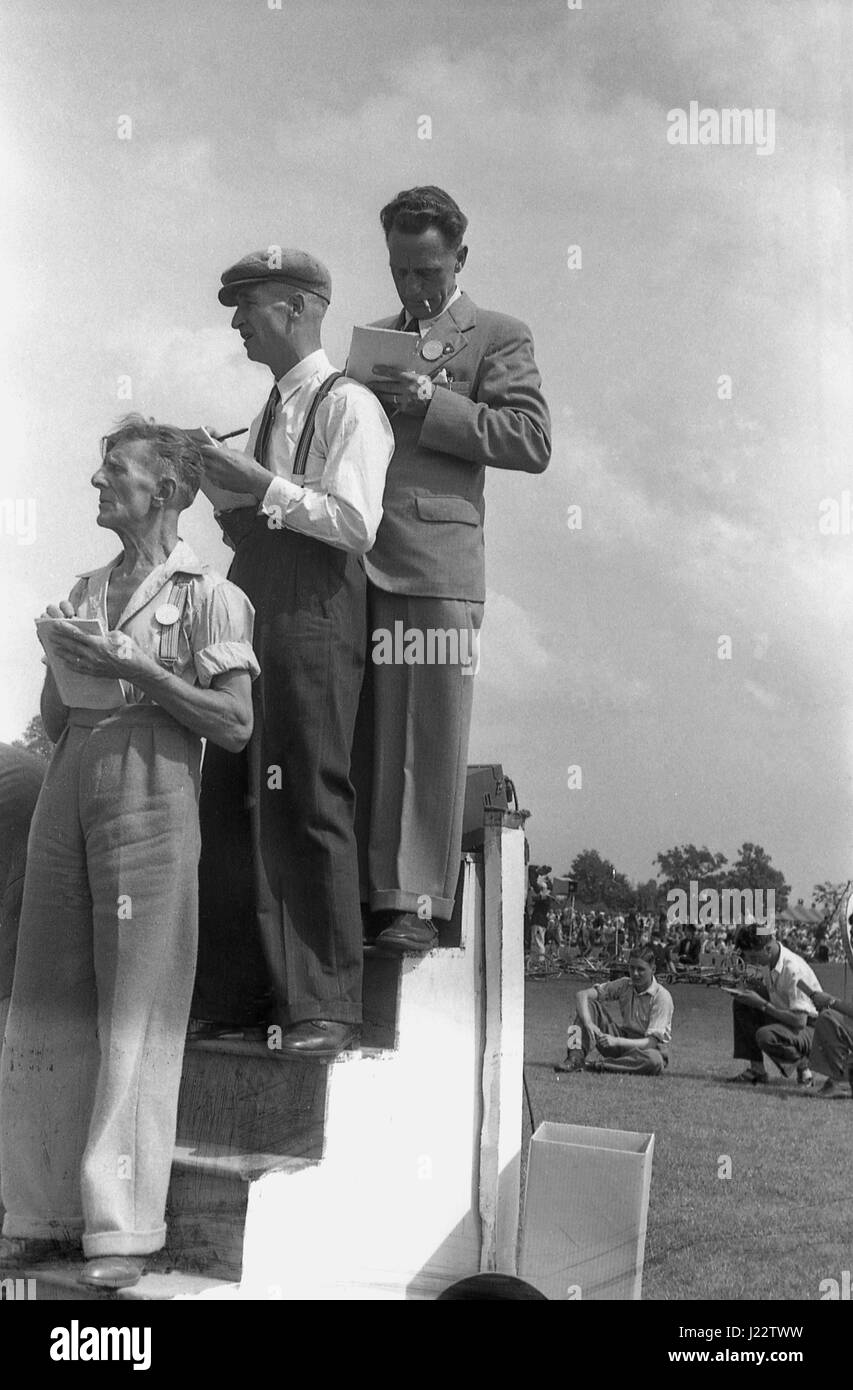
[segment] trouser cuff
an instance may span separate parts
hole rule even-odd
[[[426,905],[429,910],[427,915],[434,920],[450,920],[453,914],[454,898],[437,897],[424,893],[419,894],[400,890],[371,891],[370,898],[370,907],[372,911],[391,911],[419,913]]]
[[[164,1248],[167,1228],[163,1225],[150,1232],[136,1232],[116,1231],[83,1235],[83,1249],[86,1259],[115,1255],[142,1256],[154,1253]]]
[[[297,1001],[287,1006],[279,1006],[270,1017],[269,1023],[276,1024],[285,1029],[305,1021],[318,1020],[361,1026],[363,1019],[362,1008],[360,1004],[312,999]]]

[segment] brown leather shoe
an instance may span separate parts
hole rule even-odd
[[[438,932],[431,919],[422,919],[414,912],[401,912],[394,915],[389,924],[379,933],[373,944],[383,950],[400,954],[405,953],[426,953],[438,945]]]
[[[111,1255],[96,1258],[87,1262],[79,1277],[79,1282],[91,1287],[107,1289],[120,1289],[133,1286],[138,1282],[144,1271],[145,1258],[122,1255]]]
[[[287,1057],[333,1058],[360,1041],[360,1025],[326,1020],[307,1020],[296,1024],[286,1030],[279,1046],[273,1050]]]

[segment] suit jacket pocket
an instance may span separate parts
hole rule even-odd
[[[479,525],[481,520],[479,510],[472,502],[457,496],[427,495],[429,496],[416,496],[414,500],[419,519],[432,522],[460,522],[475,526]]]

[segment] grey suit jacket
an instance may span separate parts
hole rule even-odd
[[[483,521],[485,469],[490,466],[536,473],[544,471],[550,458],[550,419],[534,357],[531,333],[525,324],[508,316],[478,308],[465,293],[434,322],[420,347],[433,339],[443,347],[442,355],[434,361],[421,357],[421,371],[434,377],[443,367],[451,379],[449,388],[438,386],[424,418],[397,415],[391,421],[396,443],[386,480],[382,519],[373,549],[365,557],[366,572],[373,583],[390,592],[481,601],[485,598]],[[405,314],[377,321],[376,327],[403,328]]]

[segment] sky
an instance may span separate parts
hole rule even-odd
[[[853,545],[850,132],[851,6],[834,0],[581,0],[479,0],[353,4],[348,0],[166,0],[6,0],[2,22],[4,353],[0,488],[0,739],[17,738],[37,709],[42,670],[32,620],[70,590],[76,572],[107,561],[120,547],[94,524],[98,439],[128,408],[179,425],[237,429],[258,412],[270,388],[267,369],[249,363],[215,295],[222,270],[247,252],[272,245],[305,247],[331,266],[334,288],[324,339],[332,360],[343,365],[352,327],[397,310],[377,212],[401,187],[434,182],[451,192],[470,218],[462,285],[477,303],[528,322],[553,419],[553,462],[541,477],[496,470],[486,480],[487,601],[469,761],[502,762],[528,810],[532,858],[563,872],[580,849],[597,849],[633,880],[654,876],[656,853],[689,841],[734,856],[744,839],[761,843],[807,903],[815,882],[853,877],[851,583]],[[773,146],[671,143],[672,111],[697,109],[773,112]],[[181,534],[214,566],[229,563],[207,502],[201,497],[186,515]]]

